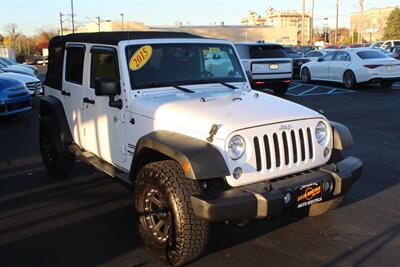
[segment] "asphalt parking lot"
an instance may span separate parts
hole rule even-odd
[[[346,124],[352,132],[356,144],[347,153],[363,159],[364,165],[363,175],[348,194],[341,206],[328,214],[319,217],[307,218],[300,212],[267,221],[252,221],[245,229],[230,225],[216,224],[212,225],[209,246],[204,256],[194,262],[193,266],[387,266],[400,266],[400,182],[400,84],[389,90],[372,86],[349,91],[335,84],[304,84],[295,81],[286,98],[316,110],[323,108],[329,119]],[[38,145],[37,105],[34,109],[16,117],[0,119],[0,250],[1,266],[148,266],[161,265],[144,247],[136,233],[135,220],[131,205],[131,194],[129,190],[106,176],[83,164],[77,164],[70,179],[62,181],[48,176],[41,162]]]

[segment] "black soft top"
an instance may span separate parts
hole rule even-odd
[[[51,39],[49,45],[48,70],[46,74],[46,78],[44,84],[55,89],[62,90],[62,83],[63,65],[65,46],[67,42],[86,43],[113,45],[118,45],[119,41],[129,40],[152,39],[157,39],[176,38],[180,39],[187,38],[205,38],[203,37],[183,32],[152,31],[125,31],[121,32],[107,32],[85,33],[79,33],[62,36],[57,36]]]
[[[67,42],[72,42],[93,43],[100,44],[117,45],[121,41],[128,40],[151,39],[178,38],[205,38],[203,37],[183,32],[152,31],[121,31],[119,32],[106,32],[84,33],[68,34],[70,35],[60,36],[54,37],[50,42],[50,46],[54,45],[56,46],[63,45]]]

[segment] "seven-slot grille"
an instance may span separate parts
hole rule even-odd
[[[37,92],[38,90],[39,92],[42,87],[41,82],[39,81],[37,82],[32,82],[26,83],[26,87],[31,91]]]
[[[257,171],[266,170],[271,171],[276,168],[288,167],[294,165],[298,166],[306,163],[314,157],[315,151],[313,140],[312,129],[309,127],[305,129],[302,128],[298,129],[285,130],[261,136],[256,136],[253,138],[254,152],[255,150],[256,167]]]

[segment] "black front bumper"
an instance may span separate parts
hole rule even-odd
[[[279,215],[284,211],[296,208],[296,188],[312,183],[323,183],[328,180],[332,185],[332,189],[327,192],[322,191],[322,201],[326,201],[343,194],[349,190],[354,182],[361,176],[362,166],[361,160],[353,157],[349,157],[335,164],[326,165],[308,173],[272,182],[263,182],[219,192],[213,193],[207,193],[192,196],[191,199],[194,211],[197,216],[211,222],[234,221],[239,221],[244,219],[259,218],[265,218]],[[287,192],[293,193],[293,201],[288,204],[284,205],[284,197]]]

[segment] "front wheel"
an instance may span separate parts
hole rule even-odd
[[[196,181],[188,179],[184,174],[179,164],[171,160],[167,160],[147,164],[139,172],[135,183],[134,204],[139,234],[146,246],[160,257],[160,259],[170,264],[179,266],[184,265],[192,261],[202,254],[206,247],[208,239],[209,227],[209,223],[195,216],[192,206],[190,196],[201,193],[201,189]]]
[[[357,85],[356,79],[354,73],[351,71],[346,71],[343,76],[343,82],[344,86],[348,89],[355,89]]]

